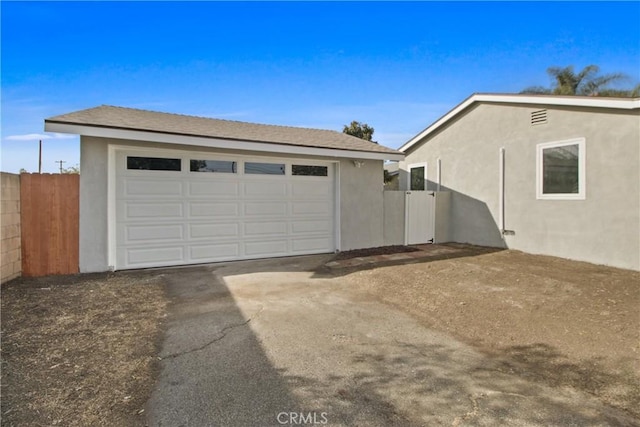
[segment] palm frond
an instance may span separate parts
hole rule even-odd
[[[524,94],[550,94],[551,90],[547,88],[540,86],[532,86],[524,89],[519,93]]]

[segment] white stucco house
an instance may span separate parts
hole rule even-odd
[[[80,272],[89,272],[321,253],[383,245],[383,161],[402,160],[405,156],[397,151],[335,131],[256,124],[164,113],[110,106],[101,106],[45,119],[45,131],[80,134],[81,153],[80,202]]]
[[[407,157],[399,164],[401,189],[450,192],[447,228],[440,240],[515,249],[534,254],[543,254],[636,270],[640,270],[640,99],[563,96],[474,94],[400,147]]]

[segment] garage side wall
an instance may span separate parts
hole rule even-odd
[[[109,271],[108,258],[108,145],[103,139],[81,136],[80,208],[79,217],[79,265],[81,273]]]
[[[340,160],[340,203],[341,251],[383,246],[384,242],[383,231],[383,222],[384,218],[383,207],[383,161],[367,160],[359,167],[355,167],[353,160]]]
[[[405,245],[405,191],[384,191],[383,195],[384,201],[384,246],[395,245]]]
[[[409,164],[427,162],[427,188],[433,191],[437,184],[437,159],[441,162],[441,190],[451,192],[451,215],[450,232],[452,241],[516,249],[535,254],[543,254],[636,270],[640,269],[640,123],[638,111],[539,106],[476,104],[442,129],[429,136],[429,140],[410,152],[400,166],[406,176]],[[571,140],[584,137],[586,158],[585,172],[586,196],[584,200],[539,200],[536,193],[536,146],[542,143]],[[505,149],[505,229],[514,232],[503,236],[499,222],[500,148]],[[531,125],[531,113],[545,109],[548,118],[544,124]]]

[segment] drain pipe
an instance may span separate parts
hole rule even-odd
[[[505,148],[501,147],[499,151],[499,200],[498,225],[502,236],[515,235],[515,231],[506,229],[505,224],[505,172]]]
[[[504,209],[505,201],[504,186],[505,188],[505,173],[504,169],[505,165],[505,150],[502,146],[499,151],[499,206],[498,219],[500,232],[504,235],[505,227]]]

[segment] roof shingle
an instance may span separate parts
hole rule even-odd
[[[45,120],[46,123],[55,123],[152,132],[159,133],[255,142],[287,145],[380,153],[402,154],[395,150],[336,131],[295,127],[259,124],[159,112],[104,105],[101,106],[52,117]]]

